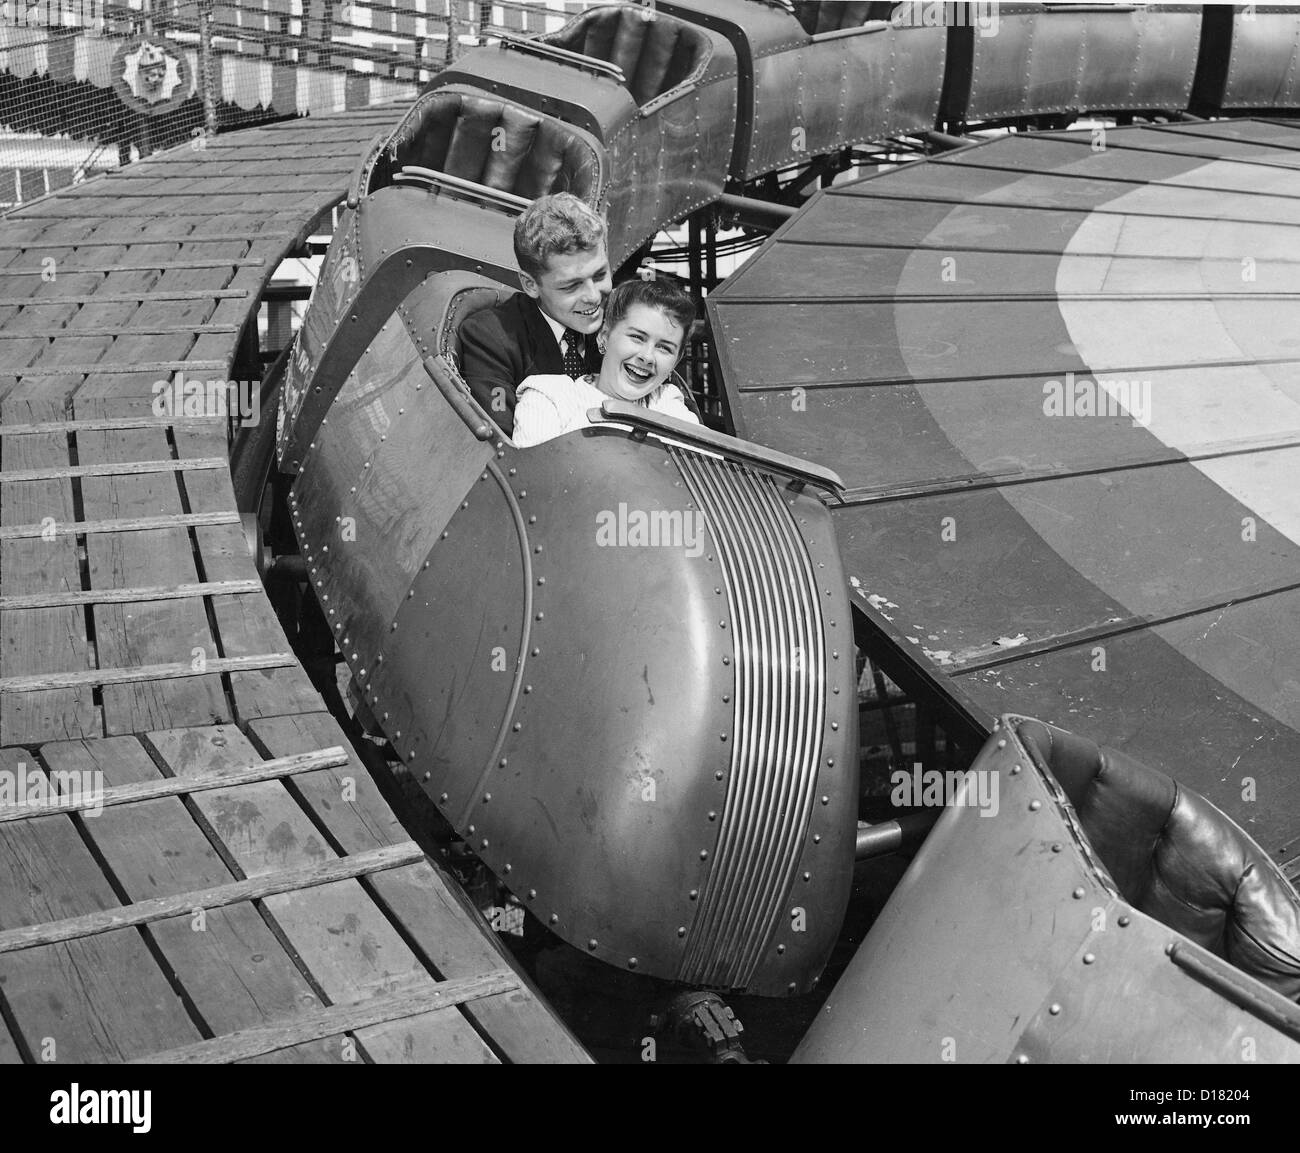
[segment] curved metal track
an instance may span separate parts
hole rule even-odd
[[[0,1061],[195,1060],[582,1061],[586,1054],[512,968],[479,917],[409,839],[294,658],[248,557],[229,474],[227,423],[155,411],[155,381],[230,379],[242,334],[274,269],[342,195],[362,145],[402,110],[386,108],[248,131],[159,155],[121,172],[36,201],[0,222],[0,607]],[[24,804],[54,793],[67,799],[54,810]]]

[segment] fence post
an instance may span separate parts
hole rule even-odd
[[[204,117],[205,135],[215,135],[218,128],[218,120],[213,81],[212,24],[214,17],[214,0],[200,0],[199,17],[199,41],[200,79]]]

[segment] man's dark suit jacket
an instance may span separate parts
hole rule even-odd
[[[512,435],[517,386],[532,374],[564,374],[563,354],[535,299],[519,291],[503,303],[471,314],[459,327],[461,373],[476,400],[507,435]],[[597,348],[596,333],[587,335],[584,359],[586,371],[599,374],[602,357]]]

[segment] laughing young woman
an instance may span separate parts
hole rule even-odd
[[[512,438],[517,447],[529,447],[590,424],[588,410],[599,407],[606,398],[641,403],[652,410],[697,424],[699,420],[687,404],[680,389],[668,379],[684,352],[686,335],[696,313],[691,298],[672,282],[631,280],[615,287],[608,299],[598,342],[603,358],[599,374],[572,378],[562,375],[533,375],[520,383]]]

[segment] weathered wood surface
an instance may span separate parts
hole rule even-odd
[[[51,196],[0,219],[0,741],[0,806],[0,956],[0,1062],[123,1061],[169,1053],[194,1059],[263,1062],[378,1061],[586,1061],[587,1055],[510,963],[481,918],[412,842],[297,663],[252,567],[229,474],[227,423],[156,411],[155,385],[179,372],[229,380],[242,334],[273,271],[342,196],[357,156],[401,108],[274,126],[159,155],[116,175]],[[55,796],[52,805],[12,808],[20,773]],[[407,863],[370,872],[374,856],[396,853]],[[312,756],[342,746],[346,758]]]

